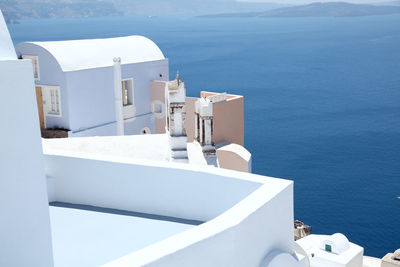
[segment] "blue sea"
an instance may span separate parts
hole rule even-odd
[[[364,246],[366,255],[380,257],[400,247],[400,15],[349,18],[233,18],[211,19],[183,17],[116,17],[102,18],[23,20],[19,25],[9,25],[14,42],[111,37],[138,34],[147,36],[156,42],[170,61],[171,78],[179,70],[182,78],[186,82],[188,95],[198,96],[201,89],[245,95],[245,146],[253,155],[253,172],[262,175],[292,179],[295,183],[295,217],[312,226],[314,233],[327,233],[343,232],[351,241]]]

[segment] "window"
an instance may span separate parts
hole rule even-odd
[[[133,79],[122,80],[122,94],[123,106],[134,105],[134,96],[133,83]]]
[[[152,103],[152,111],[155,116],[155,117],[159,119],[164,118],[165,114],[164,116],[165,104],[158,100],[154,100]]]
[[[60,92],[59,87],[45,87],[45,107],[46,115],[51,116],[61,116],[61,109],[60,96]]]
[[[330,252],[332,252],[332,248],[331,245],[325,244],[325,251]]]
[[[22,58],[25,59],[30,59],[32,61],[34,76],[35,80],[40,80],[39,63],[38,57],[37,56],[33,56],[23,55]]]
[[[153,103],[153,112],[156,113],[162,113],[162,103],[160,103],[156,102],[158,103]]]

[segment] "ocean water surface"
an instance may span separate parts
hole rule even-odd
[[[23,20],[19,25],[8,25],[14,42],[98,38],[138,34],[147,36],[156,42],[170,61],[171,79],[178,69],[187,87],[187,95],[198,96],[201,89],[245,95],[245,146],[253,155],[253,172],[268,176],[287,178],[295,181],[295,217],[312,226],[313,232],[329,234],[342,231],[351,241],[364,246],[366,255],[380,257],[400,247],[400,15],[350,18],[231,18],[217,19],[181,18],[114,17],[104,18]]]

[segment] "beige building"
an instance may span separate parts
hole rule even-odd
[[[185,102],[183,103],[182,93],[185,93],[184,83],[177,76],[176,80],[167,82],[163,81],[152,81],[150,86],[151,90],[151,96],[152,110],[155,116],[156,133],[161,134],[171,131],[171,123],[180,125],[181,122],[183,126],[182,133],[185,137],[187,143],[197,143],[201,146],[207,163],[213,165],[223,168],[236,170],[240,171],[251,172],[251,155],[244,147],[244,100],[243,96],[224,93],[219,93],[202,91],[199,97],[188,97],[184,95]],[[175,100],[174,106],[179,105],[179,109],[178,114],[171,106],[171,102],[170,98],[177,98],[177,94],[181,101]],[[173,88],[179,88],[179,85],[182,86],[178,94],[178,89],[173,95]]]

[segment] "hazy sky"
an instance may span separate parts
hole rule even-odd
[[[383,3],[393,1],[391,0],[238,0],[236,1],[247,2],[267,2],[274,3],[293,4],[305,4],[315,2],[337,2],[341,1],[343,2],[360,3],[358,4],[367,3]]]

